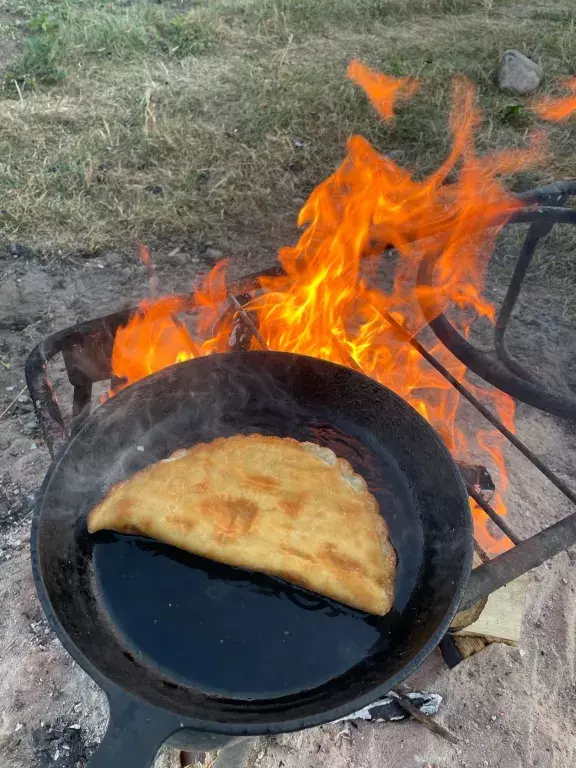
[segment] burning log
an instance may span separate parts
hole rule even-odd
[[[257,317],[256,313],[246,311],[243,305],[248,303],[253,298],[248,294],[242,294],[237,297],[229,292],[228,297],[229,302],[237,311],[237,315],[235,320],[230,338],[230,348],[236,351],[244,351],[249,350],[252,339],[256,338],[261,348],[267,351],[268,347],[257,326]]]
[[[334,333],[332,333],[331,336],[333,342],[342,358],[344,364],[353,369],[363,373],[362,369],[357,363],[348,350],[345,345],[340,342],[340,341]]]
[[[174,323],[182,332],[182,337],[187,348],[190,354],[194,357],[201,356],[197,346],[194,342],[185,321],[180,318],[177,314],[171,315]]]
[[[457,462],[458,467],[467,487],[473,488],[475,492],[481,496],[486,502],[490,502],[494,495],[495,491],[495,485],[487,468],[483,465],[471,464],[464,462]]]

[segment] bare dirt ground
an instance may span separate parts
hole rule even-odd
[[[251,756],[251,768],[408,768],[415,766],[526,768],[569,768],[576,758],[576,636],[575,551],[561,555],[532,574],[520,650],[496,645],[449,671],[436,652],[407,684],[443,694],[444,702],[439,718],[461,740],[457,747],[440,740],[417,723],[338,725],[260,742]],[[99,690],[67,656],[45,622],[34,591],[29,564],[28,537],[33,498],[50,461],[28,399],[24,399],[0,421],[0,701],[0,763],[3,768],[81,768],[101,736],[106,722],[106,704]],[[0,260],[0,413],[23,387],[24,358],[35,343],[49,332],[130,304],[146,291],[146,274],[133,257],[111,252],[92,259],[49,262],[33,257],[4,252]],[[576,391],[576,345],[561,293],[531,279],[511,329],[514,348],[558,389]],[[523,458],[510,449],[507,458],[512,475],[508,499],[511,525],[526,536],[570,512],[565,501]],[[519,434],[568,482],[573,476],[576,439],[570,426],[520,405],[517,416]],[[159,258],[159,279],[167,292],[181,287],[210,266],[204,245]],[[261,267],[261,263],[241,261],[234,265],[238,272]],[[163,766],[175,766],[176,754],[168,750],[160,759]],[[502,283],[493,276],[491,294],[502,297]],[[571,289],[564,289],[568,301]]]

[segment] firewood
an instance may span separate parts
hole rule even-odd
[[[484,649],[489,643],[484,638],[478,637],[469,637],[454,635],[454,640],[463,658],[467,658]]]
[[[487,604],[488,599],[486,598],[473,606],[469,609],[461,611],[454,618],[450,627],[451,632],[455,632],[463,630],[477,621],[480,617]]]
[[[453,744],[458,744],[458,739],[450,731],[427,715],[423,714],[417,707],[415,707],[407,696],[399,691],[391,691],[389,695],[396,699],[402,708],[406,710],[413,718],[417,720],[437,735],[447,740]]]
[[[464,462],[458,461],[458,467],[466,485],[472,487],[487,503],[491,500],[495,492],[495,486],[491,476],[487,468],[482,465],[475,465]]]
[[[526,574],[488,596],[486,605],[477,619],[469,625],[455,632],[455,637],[480,637],[489,642],[503,642],[515,646],[519,643],[528,579]]]

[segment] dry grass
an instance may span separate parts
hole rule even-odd
[[[227,250],[247,249],[254,243],[271,250],[293,236],[296,213],[306,195],[341,160],[348,135],[360,131],[384,150],[403,150],[406,161],[423,173],[440,160],[449,142],[446,117],[452,73],[465,72],[478,84],[486,119],[478,142],[481,147],[521,145],[532,122],[526,101],[501,94],[492,80],[501,51],[517,46],[545,65],[550,88],[553,76],[570,74],[576,63],[575,19],[568,2],[552,11],[542,2],[517,5],[497,0],[209,0],[190,9],[175,4],[170,8],[146,3],[52,2],[48,8],[36,0],[4,21],[3,32],[24,35],[19,56],[10,63],[1,96],[0,149],[0,237],[45,250],[92,251],[107,247],[122,247],[132,239],[180,238],[217,240]],[[415,100],[401,109],[394,127],[380,124],[361,93],[345,79],[346,63],[354,55],[392,74],[417,74],[426,78],[427,86]],[[545,173],[512,181],[520,187],[556,175],[575,175],[575,130],[565,126],[554,130],[555,161]],[[0,0],[0,12],[17,7],[9,0]]]

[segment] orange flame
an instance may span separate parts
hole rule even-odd
[[[481,459],[497,471],[499,488],[506,489],[506,471],[501,448],[501,436],[493,430],[479,430],[472,439],[455,425],[460,396],[441,376],[429,366],[387,318],[391,316],[414,336],[427,326],[425,313],[446,312],[457,329],[467,337],[475,317],[494,318],[494,308],[482,295],[485,270],[499,230],[519,204],[497,177],[528,166],[540,156],[541,137],[535,135],[529,148],[479,157],[474,150],[474,133],[480,119],[473,88],[465,79],[455,80],[451,124],[454,144],[445,162],[427,178],[419,179],[376,151],[363,137],[353,136],[348,142],[348,154],[337,170],[314,190],[298,215],[298,224],[306,228],[295,246],[281,249],[279,256],[285,276],[261,279],[260,292],[246,307],[257,317],[260,332],[270,348],[309,355],[357,368],[400,394],[433,425],[458,460]],[[170,364],[225,349],[232,322],[218,321],[226,304],[225,264],[218,264],[196,291],[194,301],[197,310],[195,330],[187,328],[176,317],[186,309],[187,300],[177,296],[142,303],[128,325],[117,332],[112,363],[115,376],[122,387]],[[391,119],[396,99],[410,95],[417,85],[409,79],[396,80],[372,71],[355,61],[350,64],[349,76],[362,87],[383,118]],[[474,387],[475,394],[489,403],[512,430],[514,407],[508,396],[490,388]],[[511,543],[490,533],[484,512],[474,509],[477,540],[491,554],[507,548]],[[393,285],[377,289],[371,277],[388,248],[386,257],[395,261]],[[429,349],[460,381],[465,377],[465,367],[437,341]],[[418,270],[423,258],[434,261],[432,286],[417,287]],[[492,502],[499,512],[506,512],[501,495]],[[460,171],[455,182],[446,181],[457,166]]]
[[[370,69],[356,60],[352,60],[348,68],[348,76],[365,91],[373,105],[384,119],[391,119],[393,115],[393,109],[395,102],[399,97],[408,98],[418,89],[418,82],[411,78],[393,78]]]
[[[563,81],[563,85],[571,92],[571,96],[558,99],[554,99],[546,98],[535,103],[532,108],[535,113],[545,120],[560,122],[569,119],[576,111],[576,78],[568,78]]]

